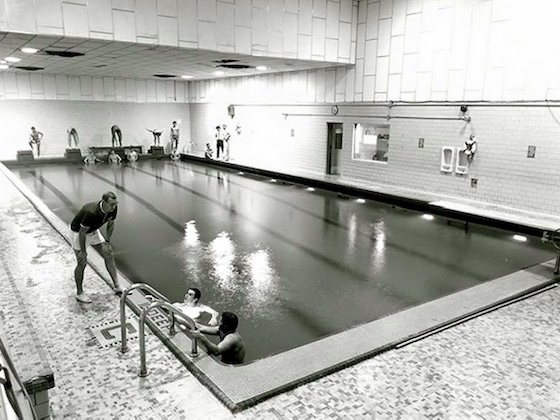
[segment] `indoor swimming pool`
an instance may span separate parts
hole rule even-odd
[[[122,166],[45,165],[14,168],[13,172],[67,224],[84,203],[98,200],[105,191],[112,190],[118,194],[119,208],[112,241],[118,268],[132,280],[150,284],[173,301],[180,301],[188,287],[196,286],[202,290],[204,302],[219,311],[228,310],[239,314],[241,333],[247,344],[247,361],[262,359],[360,325],[480,284],[554,258],[553,250],[530,237],[524,242],[513,239],[515,233],[484,226],[452,221],[381,203],[373,202],[259,176],[190,162],[150,160]]]

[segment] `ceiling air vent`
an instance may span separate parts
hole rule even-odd
[[[84,53],[67,51],[66,51],[47,50],[43,52],[49,55],[61,57],[66,58],[70,58],[75,57],[82,56],[86,55]]]
[[[25,66],[15,66],[15,68],[28,71],[36,71],[43,70],[45,69],[41,67]]]
[[[249,69],[254,68],[253,66],[244,64],[221,64],[216,67],[228,68],[229,69]]]
[[[164,74],[155,74],[152,76],[165,79],[168,78],[172,78],[177,77],[176,75]]]
[[[238,62],[240,61],[237,59],[222,59],[220,60],[214,60],[212,61],[213,63],[226,64]]]

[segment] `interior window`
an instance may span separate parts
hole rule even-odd
[[[353,144],[353,159],[386,162],[388,161],[389,135],[389,125],[364,124],[358,123],[354,125]]]

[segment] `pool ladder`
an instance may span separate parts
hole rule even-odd
[[[145,323],[148,313],[157,308],[162,308],[169,312],[171,316],[171,323],[169,329],[169,336],[175,335],[175,318],[178,317],[186,322],[189,328],[193,330],[196,329],[196,324],[192,319],[173,306],[167,298],[155,289],[147,284],[143,283],[135,283],[124,290],[120,299],[120,313],[121,335],[121,352],[126,353],[129,349],[127,341],[126,304],[127,298],[133,290],[138,289],[147,291],[160,299],[150,303],[150,305],[143,309],[140,315],[139,324],[140,362],[140,371],[138,376],[142,377],[146,377],[148,373],[146,365],[145,335]],[[188,337],[192,340],[190,357],[198,357],[198,352],[197,339]]]

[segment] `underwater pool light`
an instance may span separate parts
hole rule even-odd
[[[271,179],[270,182],[275,183],[278,181],[275,179]]]
[[[422,217],[423,218],[427,220],[433,220],[434,218],[434,216],[430,214],[423,214]]]
[[[515,234],[514,236],[513,234],[513,239],[521,242],[525,242],[527,241],[527,237],[522,235]]]
[[[244,175],[244,172],[239,171],[238,174],[239,175]]]
[[[308,191],[312,192],[315,191],[315,188],[311,187],[308,187],[307,190]]]
[[[362,204],[366,202],[366,201],[367,200],[360,198],[356,200],[357,202]]]

